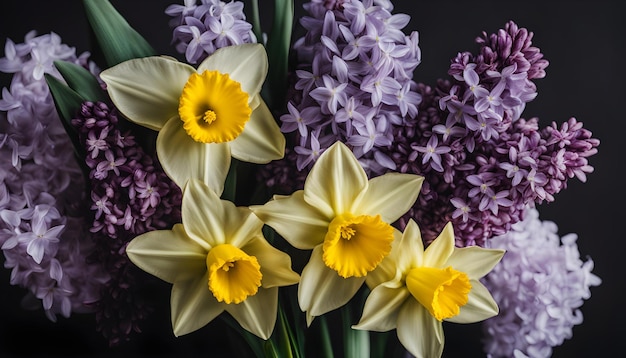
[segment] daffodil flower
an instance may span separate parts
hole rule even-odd
[[[145,271],[165,281],[173,284],[171,294],[171,316],[174,334],[178,336],[192,332],[206,325],[225,310],[236,319],[243,328],[263,339],[268,339],[273,330],[277,315],[278,287],[298,283],[299,275],[291,269],[291,259],[287,254],[271,246],[262,235],[263,224],[247,207],[237,207],[232,203],[221,199],[203,183],[196,179],[190,179],[184,190],[182,205],[182,224],[176,224],[172,230],[151,231],[134,238],[127,247],[127,255],[133,263]]]
[[[389,253],[397,230],[390,226],[413,205],[421,188],[423,177],[409,174],[389,173],[369,180],[353,153],[342,142],[336,142],[320,156],[307,177],[303,190],[296,191],[291,196],[277,196],[262,206],[252,206],[251,210],[296,248],[312,251],[310,258],[303,270],[298,292],[298,299],[301,310],[306,312],[308,325],[314,318],[337,308],[348,302],[362,285],[366,277]]]
[[[231,156],[242,161],[262,164],[284,157],[285,139],[269,109],[259,94],[268,70],[268,61],[264,47],[259,44],[242,44],[244,45],[222,47],[205,60],[196,68],[166,56],[158,56],[128,60],[102,72],[101,77],[113,102],[123,115],[137,124],[159,131],[156,146],[157,155],[167,175],[182,188],[188,178],[199,178],[219,194],[223,192],[224,182],[230,166]]]
[[[410,353],[419,358],[441,357],[444,345],[442,321],[461,323],[473,323],[495,316],[498,312],[498,307],[488,290],[478,280],[488,273],[500,260],[504,254],[503,250],[475,247],[455,248],[453,227],[449,222],[440,234],[425,250],[418,226],[414,221],[410,220],[400,240],[395,243],[390,254],[367,279],[367,284],[372,290],[366,300],[362,316],[359,323],[352,327],[359,330],[384,331],[396,329],[399,340]]]

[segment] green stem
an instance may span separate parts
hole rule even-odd
[[[258,0],[251,0],[252,8],[252,19],[253,31],[255,35],[257,38],[257,42],[261,43],[263,42],[262,33]]]

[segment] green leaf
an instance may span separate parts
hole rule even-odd
[[[70,128],[75,131],[71,123],[71,121],[76,115],[80,109],[82,104],[85,100],[85,98],[62,82],[62,81],[51,75],[45,73],[45,78],[50,90],[58,113],[65,124],[69,124]]]
[[[389,335],[391,331],[387,331],[385,332],[371,332],[371,358],[383,358],[389,356],[386,347],[388,340]]]
[[[54,64],[70,88],[83,98],[86,100],[94,102],[99,101],[106,102],[106,96],[96,77],[83,67],[73,63],[65,61],[54,61]]]
[[[79,112],[82,104],[85,100],[82,96],[70,88],[60,80],[49,74],[44,74],[47,83],[50,89],[51,94],[54,101],[57,112],[66,131],[72,142],[76,156],[80,159],[79,162],[84,164],[85,150],[79,140],[77,131],[71,123],[71,121]]]
[[[267,49],[269,62],[268,85],[269,87],[265,93],[270,108],[275,109],[283,107],[288,86],[288,72],[289,54],[291,43],[294,13],[294,5],[293,0],[275,0],[273,25],[267,41]]]
[[[108,66],[113,66],[127,60],[135,58],[151,56],[156,54],[154,50],[146,40],[136,31],[127,22],[119,13],[108,0],[83,0],[86,12],[87,18],[90,23]]]
[[[257,39],[257,41],[261,42],[263,37],[263,33],[261,27],[260,16],[258,0],[253,0],[251,1],[252,9],[252,17],[251,22],[253,26],[253,31]]]
[[[281,357],[276,350],[276,348],[271,340],[267,340],[264,344],[265,357],[268,358],[281,358]]]
[[[344,351],[346,357],[370,357],[370,350],[369,331],[351,329],[352,321],[352,311],[349,303],[348,305],[343,306],[342,312],[342,316],[344,331]]]
[[[322,352],[322,356],[326,358],[333,358],[334,356],[332,345],[331,337],[326,318],[325,316],[318,317],[320,328],[320,337],[322,344],[321,350]],[[350,355],[345,357],[351,357]]]
[[[239,165],[239,161],[233,158],[231,161],[231,165],[224,184],[224,189],[221,198],[228,201],[235,202],[236,197],[237,181],[237,169]]]
[[[277,345],[280,350],[280,358],[300,358],[299,349],[298,343],[294,335],[292,330],[289,325],[286,315],[282,306],[279,301],[278,311],[279,309],[278,316],[277,329],[276,331],[278,335],[277,340],[278,340]]]

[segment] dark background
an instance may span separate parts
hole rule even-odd
[[[618,227],[624,218],[626,201],[622,177],[624,161],[625,109],[626,82],[624,66],[626,22],[617,2],[597,1],[540,2],[536,1],[427,1],[420,3],[396,0],[394,13],[407,13],[413,17],[406,31],[419,31],[422,62],[415,72],[415,81],[432,84],[440,77],[445,77],[450,60],[460,51],[476,51],[474,40],[483,30],[492,34],[511,20],[535,33],[533,44],[540,48],[549,62],[546,78],[537,80],[539,95],[525,110],[523,117],[539,117],[543,127],[554,120],[559,124],[574,116],[601,141],[599,152],[589,160],[595,169],[584,184],[575,179],[570,180],[567,189],[556,196],[556,201],[539,207],[542,220],[556,221],[560,234],[577,233],[581,257],[591,256],[595,263],[594,273],[604,281],[601,286],[592,288],[592,297],[582,305],[584,324],[574,327],[574,337],[554,350],[554,357],[589,357],[624,351],[623,323],[626,319],[623,291],[626,244]],[[25,356],[186,356],[195,352],[207,357],[216,352],[226,328],[217,321],[189,336],[174,338],[169,329],[169,297],[162,296],[162,310],[153,314],[142,335],[120,347],[109,348],[103,338],[94,330],[92,316],[73,315],[70,319],[60,318],[58,323],[49,322],[41,311],[26,312],[18,305],[24,289],[8,285],[9,271],[0,267],[0,357]],[[52,31],[60,35],[64,43],[76,47],[78,53],[90,50],[87,22],[80,1],[25,1],[3,0],[0,10],[0,45],[8,38],[19,44],[29,30],[36,29],[40,35]],[[159,52],[181,58],[170,45],[171,33],[164,10],[168,4],[183,2],[174,0],[119,1],[111,1],[117,9]],[[446,357],[481,357],[480,325],[446,325]],[[0,87],[8,86],[9,77],[2,76]],[[271,8],[273,2],[261,1],[261,6]],[[302,1],[296,1],[296,11],[300,12]]]

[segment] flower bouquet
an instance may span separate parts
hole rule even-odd
[[[541,128],[537,118],[524,118],[524,107],[538,95],[535,81],[544,77],[548,61],[532,43],[533,33],[510,20],[497,31],[476,37],[476,52],[459,52],[437,84],[424,84],[412,76],[421,61],[418,31],[406,31],[410,16],[395,12],[391,0],[276,1],[264,17],[257,1],[189,0],[165,8],[172,31],[172,53],[158,53],[107,0],[83,0],[84,8],[101,60],[86,52],[79,55],[56,34],[27,33],[22,43],[7,39],[0,70],[12,76],[10,87],[3,89],[0,105],[0,242],[4,267],[10,271],[10,284],[24,288],[23,308],[41,309],[51,321],[76,314],[93,315],[95,328],[112,347],[122,345],[138,336],[151,315],[170,315],[172,336],[194,335],[219,346],[206,331],[220,323],[236,334],[220,350],[265,357],[344,356],[396,356],[441,357],[445,352],[445,326],[481,322],[484,353],[491,357],[545,357],[572,335],[572,326],[582,323],[581,306],[601,280],[592,273],[593,261],[580,259],[575,233],[559,237],[555,223],[541,220],[536,206],[553,200],[573,177],[584,182],[593,169],[587,159],[596,154],[599,141],[574,118]]]

